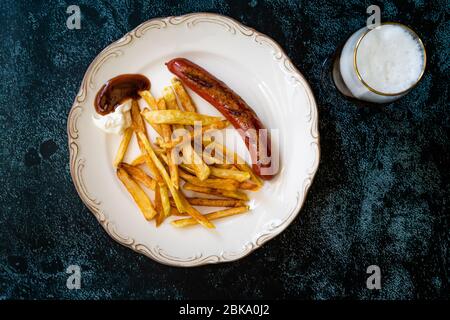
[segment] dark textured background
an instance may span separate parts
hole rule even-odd
[[[381,3],[382,19],[403,22],[413,27],[425,42],[429,59],[426,73],[419,86],[401,100],[383,107],[358,106],[339,95],[326,79],[321,81],[322,64],[351,33],[365,24],[368,1],[145,1],[8,1],[0,1],[2,51],[0,55],[2,77],[0,102],[1,144],[1,169],[0,298],[94,298],[157,299],[190,298],[292,298],[315,299],[342,298],[375,299],[428,299],[449,297],[449,221],[450,113],[448,101],[449,93],[450,42],[449,1],[389,1]],[[322,156],[319,169],[301,214],[285,232],[249,256],[237,262],[191,269],[181,269],[160,265],[112,241],[79,199],[70,179],[66,129],[67,115],[87,66],[103,48],[142,22],[154,17],[183,14],[198,11],[215,12],[231,16],[277,40],[310,82],[319,106]],[[382,291],[366,290],[366,267],[373,264],[380,265],[382,272]],[[82,290],[71,291],[66,288],[66,267],[78,263],[82,269]],[[68,30],[66,9],[69,4],[81,5],[82,30]]]

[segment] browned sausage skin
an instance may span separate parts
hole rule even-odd
[[[268,134],[266,143],[260,141],[259,130],[265,128],[251,107],[237,94],[224,83],[196,64],[184,58],[176,58],[166,63],[169,70],[174,74],[188,87],[210,103],[224,115],[224,116],[239,132],[251,154],[253,171],[266,181],[270,179],[274,176],[260,173],[262,168],[270,168],[271,163],[258,158],[257,148],[266,148],[267,157],[271,157],[270,142],[270,138]],[[256,132],[256,138],[253,134],[253,140],[249,136]]]

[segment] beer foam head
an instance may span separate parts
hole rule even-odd
[[[386,24],[369,31],[362,39],[357,50],[356,61],[357,67],[362,79],[372,88],[383,93],[393,94],[401,92],[408,89],[416,83],[421,75],[424,62],[424,52],[417,38],[414,37],[409,30],[400,25],[396,25]]]

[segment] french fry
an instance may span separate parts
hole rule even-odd
[[[138,93],[146,102],[149,107],[153,110],[158,110],[157,103],[157,101],[156,100],[148,90],[143,90],[145,91],[139,91]]]
[[[144,122],[141,116],[139,106],[136,100],[132,100],[131,110],[132,126],[135,132],[142,132],[146,133],[145,123]]]
[[[132,167],[133,166],[138,166],[144,164],[146,161],[147,154],[142,154],[138,156],[131,162]]]
[[[247,204],[245,202],[241,200],[229,199],[217,199],[197,198],[186,198],[187,201],[192,205],[198,206],[217,207],[239,207],[244,206]],[[171,201],[171,205],[174,206],[174,203],[172,199]]]
[[[121,163],[125,155],[128,148],[129,143],[132,137],[133,131],[132,127],[128,127],[124,132],[123,136],[116,155],[113,165],[116,169],[120,162]]]
[[[138,92],[138,93],[146,102],[149,107],[153,110],[158,110],[157,103],[156,99],[151,95],[150,91],[146,90]],[[159,125],[155,124],[150,124],[155,131],[160,135],[162,136],[162,131]]]
[[[208,178],[210,171],[208,166],[204,162],[200,156],[199,157],[190,144],[183,147],[184,157],[187,158],[192,163],[197,177],[202,180]],[[171,87],[165,87],[163,91],[163,95],[167,105],[167,109],[176,111],[181,112],[178,105],[176,101],[176,97]],[[183,128],[182,124],[173,124],[173,129],[175,130],[181,128]],[[171,147],[174,147],[184,140],[182,139],[179,141],[174,140],[174,141]],[[189,132],[190,136],[192,137],[192,132]],[[224,125],[221,120],[220,125]]]
[[[224,161],[220,159],[207,153],[203,153],[202,155],[204,160],[206,164],[212,165],[216,165],[221,163]]]
[[[170,216],[170,209],[169,192],[166,185],[164,185],[160,184],[160,193],[163,211],[164,217],[166,217]]]
[[[188,94],[180,80],[177,78],[173,78],[171,81],[173,87],[176,94],[177,95],[184,110],[193,112],[197,112],[196,107],[192,100]]]
[[[175,160],[170,148],[166,150],[170,177],[174,187],[177,189],[179,188],[179,182],[178,167]],[[160,126],[162,130],[163,138],[165,143],[171,143],[171,137],[172,133],[170,125],[165,124],[161,124]],[[166,104],[165,99],[159,99],[157,104],[158,106],[158,110],[166,110]]]
[[[158,183],[161,183],[162,179],[162,178],[158,170],[158,169],[152,159],[152,158],[147,155],[147,157],[145,157],[145,163],[149,169],[151,173],[155,179]],[[145,133],[141,133],[139,134],[143,134]]]
[[[227,120],[223,120],[216,122],[209,125],[204,126],[202,131],[205,132],[209,130],[217,130],[224,129],[230,126],[232,124]]]
[[[179,194],[179,195],[183,205],[186,211],[194,220],[202,225],[207,228],[215,228],[214,224],[210,222],[208,218],[203,215],[189,204],[182,193]]]
[[[199,167],[193,164],[186,164],[182,163],[181,165],[180,163],[180,167],[189,173],[193,175],[196,175],[198,179],[197,171],[198,172]],[[204,181],[205,179],[204,180],[200,180],[200,181]],[[210,169],[210,167],[207,168]]]
[[[164,139],[159,138],[161,137],[156,137],[156,144],[160,147],[164,149],[171,149],[177,146],[177,145],[183,141],[182,137],[177,137],[177,138],[172,140],[169,142],[165,142]]]
[[[189,159],[190,164],[195,172],[196,175],[198,179],[203,180],[207,179],[209,177],[210,173],[210,169],[206,163],[203,160],[195,151],[191,145],[190,144],[183,148],[183,154],[186,159]]]
[[[171,129],[170,125],[166,124],[161,124],[160,127],[162,132],[162,136],[165,142],[167,143],[171,141]],[[158,110],[166,110],[166,103],[164,99],[158,99],[157,104]]]
[[[254,183],[259,187],[262,187],[264,183],[264,182],[260,177],[255,174],[249,165],[245,163],[243,164],[236,163],[235,165],[239,170],[248,172],[251,175],[250,180]]]
[[[188,164],[182,163],[181,166],[190,166],[186,167],[187,171],[197,176],[201,180],[207,179],[210,173],[210,169],[206,163],[204,163],[200,156],[199,157],[190,144],[188,144],[183,148],[184,154],[184,158],[190,159]],[[157,152],[159,156],[163,159],[165,163],[169,166],[169,161],[166,155],[162,152]],[[175,156],[174,152],[171,152],[172,160],[175,164]],[[161,145],[161,140],[156,138],[156,142]],[[179,169],[178,174],[179,176]]]
[[[167,106],[167,109],[172,110],[179,110],[179,109],[176,98],[171,87],[167,86],[168,87],[164,87],[163,92],[163,97]]]
[[[118,167],[125,170],[132,178],[138,182],[142,183],[143,185],[152,190],[155,190],[156,186],[156,181],[154,180],[145,173],[141,168],[137,167],[124,163],[120,163]]]
[[[216,189],[205,187],[197,186],[192,184],[188,182],[187,182],[183,185],[184,189],[193,191],[206,194],[218,196],[235,199],[246,201],[250,201],[249,200],[248,196],[244,193],[239,191],[232,191],[220,189]]]
[[[181,170],[180,170],[179,174],[181,178],[190,183],[198,186],[225,190],[234,191],[238,189],[239,185],[239,184],[236,180],[228,179],[213,179],[209,178],[204,180],[201,180],[196,177],[186,173]]]
[[[150,111],[149,109],[145,109],[141,112],[147,122],[151,124],[171,124],[192,125],[196,122],[200,122],[204,125],[209,125],[217,122],[222,120],[222,118],[218,117],[203,115],[194,112],[190,112],[177,110],[164,110]]]
[[[128,191],[132,197],[143,214],[146,220],[151,220],[157,213],[151,201],[147,195],[143,190],[128,174],[124,169],[118,168],[117,171],[117,175]]]
[[[165,150],[161,148],[157,147],[153,145],[152,148],[156,154],[164,154],[165,156]]]
[[[177,207],[171,206],[170,210],[170,214],[174,216],[190,216],[186,213],[181,213],[175,208]]]
[[[163,97],[166,103],[167,109],[170,110],[180,110],[180,109],[177,102],[176,97],[171,87],[165,87],[163,90]],[[183,126],[179,124],[176,124],[172,125],[173,130],[183,128]]]
[[[215,166],[214,167],[221,169],[238,170],[233,164],[223,164],[217,163],[213,165]]]
[[[142,132],[138,132],[138,138],[142,143],[147,153],[159,171],[159,172],[167,185],[175,201],[177,209],[181,212],[186,212],[181,201],[178,191],[173,186],[169,176],[163,165],[157,156],[145,134]]]
[[[186,138],[192,140],[201,135],[202,135],[208,130],[214,129],[217,130],[223,129],[229,126],[230,124],[227,120],[223,120],[217,122],[210,125],[203,126],[201,131],[197,132],[193,131],[188,132],[188,137]],[[171,140],[170,142],[166,142],[162,140],[157,138],[158,145],[163,148],[167,149],[176,147],[176,146],[182,142],[183,142],[183,137],[180,136],[176,138],[178,139]],[[174,125],[172,126],[176,126],[178,125]]]
[[[161,128],[160,125],[156,124],[150,124],[153,129],[161,136],[163,136],[163,133]]]
[[[170,173],[171,180],[173,184],[176,189],[179,189],[179,173],[178,166],[176,163],[175,155],[172,151],[171,149],[170,149],[167,156],[168,160],[169,173]]]
[[[264,183],[262,179],[256,175],[248,164],[235,152],[229,152],[226,148],[226,147],[216,142],[211,142],[207,140],[205,141],[204,139],[204,141],[208,147],[213,147],[215,151],[216,150],[220,150],[222,155],[222,159],[227,159],[233,163],[239,170],[248,172],[250,175],[250,179],[256,184],[261,187]],[[228,156],[231,154],[231,157]]]
[[[141,134],[146,137],[147,133],[146,131],[145,124],[141,116],[138,103],[134,100],[133,100],[131,108],[132,125],[137,135]],[[156,181],[160,182],[164,181],[159,173],[157,168],[150,157],[145,157],[145,162],[152,174]],[[142,154],[147,154],[145,147],[142,142],[142,139],[138,139],[138,144]]]
[[[156,155],[161,159],[159,160],[163,160],[161,161],[165,163],[163,164],[168,167],[169,165],[169,161],[167,155],[163,152],[158,152],[155,150]]]
[[[246,212],[250,209],[247,205],[242,207],[237,207],[218,211],[210,213],[204,215],[205,218],[206,216],[209,220],[213,220],[227,217],[235,215]],[[172,221],[171,223],[176,227],[185,227],[195,225],[199,222],[198,221],[192,218],[188,218],[184,219],[181,219]]]
[[[243,181],[245,182],[240,183],[239,188],[240,189],[252,191],[256,191],[260,190],[262,186],[260,186],[252,182],[247,181]]]
[[[196,174],[194,169],[193,165],[189,164],[190,165],[186,164],[182,164],[184,163],[180,164],[180,167],[189,173],[194,175]]]
[[[156,227],[160,227],[159,226],[163,221],[165,217],[164,214],[162,205],[161,194],[161,187],[162,186],[158,185],[155,190],[155,206],[157,213],[155,220]]]
[[[211,175],[219,178],[230,179],[237,180],[235,181],[243,182],[251,178],[250,173],[243,171],[228,169],[221,169],[213,167],[210,168],[211,172]]]

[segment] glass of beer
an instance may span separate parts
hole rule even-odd
[[[365,27],[355,32],[346,42],[334,62],[332,75],[336,86],[340,92],[349,97],[376,103],[386,103],[396,100],[410,91],[420,80],[424,74],[426,63],[426,52],[422,41],[412,29],[400,23],[386,22],[372,29]]]

